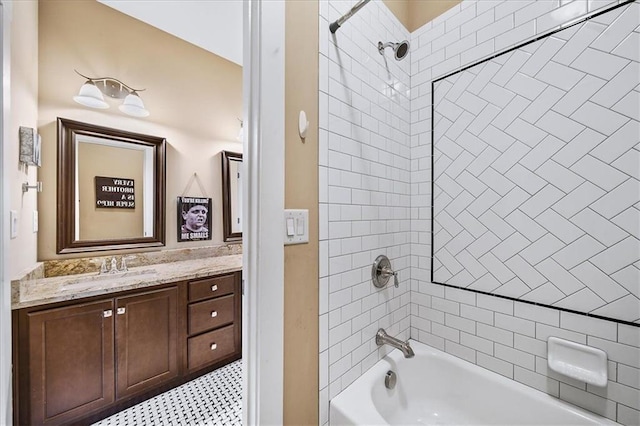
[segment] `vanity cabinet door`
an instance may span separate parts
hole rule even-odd
[[[63,424],[108,405],[114,401],[113,301],[101,301],[28,313],[29,345],[30,413],[29,424]]]
[[[178,353],[177,342],[178,320],[177,309],[178,291],[177,287],[168,288],[115,298],[116,309],[114,313],[116,325],[116,345],[117,357],[116,390],[118,399],[149,389],[178,376]]]

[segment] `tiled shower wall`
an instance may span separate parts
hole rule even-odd
[[[625,5],[434,82],[434,219],[434,252],[433,281],[553,306],[613,319],[640,324],[640,270],[633,265],[640,261],[640,211],[633,205],[640,202],[640,151],[635,147],[640,137],[639,91],[634,90],[640,83],[640,46],[634,28],[639,24],[640,7]]]
[[[320,0],[319,144],[320,248],[320,424],[328,422],[328,402],[388,352],[389,348],[378,348],[374,341],[375,332],[382,326],[392,335],[409,339],[410,315],[410,230],[411,226],[410,143],[410,60],[396,61],[390,48],[382,56],[378,51],[377,42],[398,42],[410,38],[409,33],[380,0],[370,2],[333,35],[329,32],[329,23],[348,11],[354,2]],[[371,284],[371,264],[380,253],[388,256],[394,269],[399,272],[399,287],[395,288],[392,283],[380,291]]]
[[[411,154],[412,222],[411,231],[411,337],[471,362],[622,423],[630,425],[640,425],[640,328],[618,323],[430,283],[431,153],[431,81],[439,77],[544,33],[584,14],[618,2],[577,0],[573,1],[465,1],[412,34],[411,123]],[[609,355],[609,382],[606,388],[591,387],[546,370],[546,339],[553,335],[603,349]],[[636,2],[627,7],[635,8],[624,23],[636,52],[639,38],[640,5]],[[601,15],[600,21],[610,23],[620,14],[615,12],[610,15]],[[637,101],[638,93],[631,93]]]

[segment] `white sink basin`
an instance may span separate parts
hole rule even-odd
[[[153,277],[158,273],[153,269],[134,269],[126,272],[101,274],[83,274],[71,279],[67,280],[62,287],[62,289],[69,289],[81,287],[97,287],[95,286],[103,287],[121,282],[125,279],[132,277],[140,278],[141,279]]]

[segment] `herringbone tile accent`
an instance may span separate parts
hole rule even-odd
[[[632,4],[610,27],[593,20],[527,45],[434,83],[434,281],[464,287],[633,322],[640,322],[640,63],[639,5]]]

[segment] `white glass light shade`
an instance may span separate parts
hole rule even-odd
[[[78,103],[87,107],[103,109],[109,108],[109,105],[105,102],[101,91],[92,83],[92,82],[88,81],[81,87],[78,95],[73,97],[73,100]]]
[[[126,96],[122,105],[119,106],[119,109],[123,112],[129,115],[137,117],[145,117],[149,115],[149,111],[144,108],[144,105],[141,99],[136,92],[132,92],[132,93]]]

